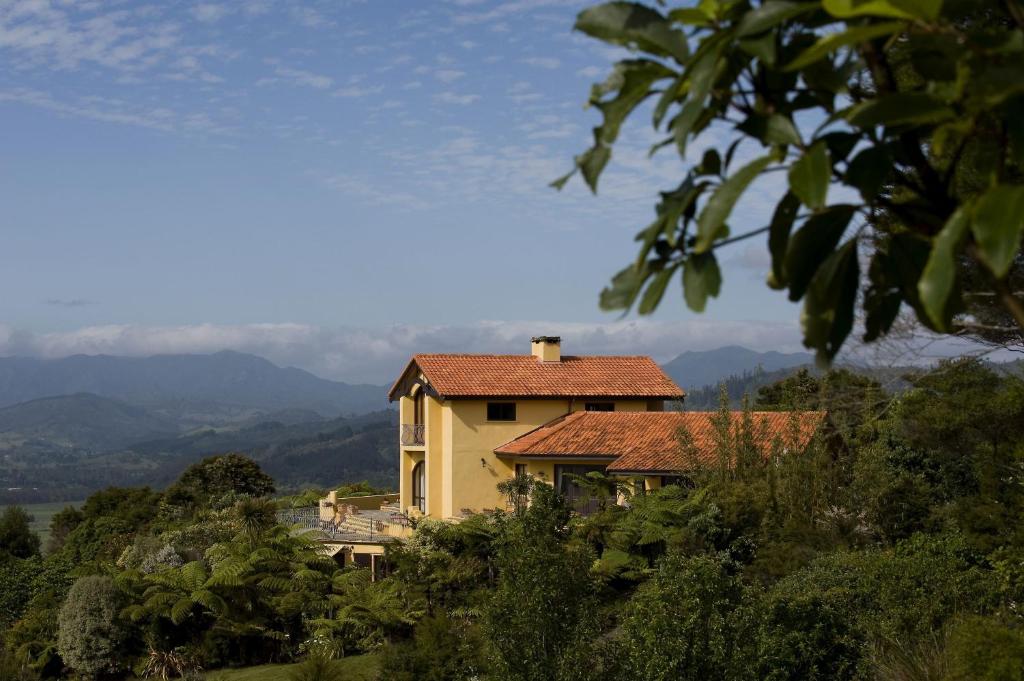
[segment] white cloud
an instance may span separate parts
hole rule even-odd
[[[561,61],[559,59],[552,57],[529,57],[521,60],[522,63],[533,66],[546,69],[556,69],[561,65]]]
[[[600,67],[594,66],[589,66],[578,70],[576,73],[580,76],[591,79],[601,76],[606,70]]]
[[[196,5],[190,9],[190,13],[199,21],[205,23],[215,23],[219,21],[230,13],[229,9],[223,5],[208,3],[202,3]]]
[[[480,99],[480,95],[474,94],[458,94],[450,91],[445,91],[434,96],[435,101],[446,104],[463,105],[469,105]]]
[[[102,122],[140,127],[165,132],[226,135],[236,132],[232,126],[217,122],[205,113],[182,113],[163,107],[131,107],[120,101],[97,97],[83,98],[73,102],[58,100],[47,93],[23,88],[7,91],[0,91],[0,102],[14,102],[68,115]]]
[[[383,92],[383,86],[372,86],[362,87],[353,85],[340,88],[334,91],[334,96],[345,98],[360,98]]]
[[[463,71],[451,69],[442,69],[434,72],[434,77],[441,82],[448,84],[452,83],[464,77],[467,74]]]
[[[284,67],[276,67],[275,74],[280,77],[287,80],[295,85],[317,89],[326,89],[331,87],[334,82],[331,77],[303,70]]]
[[[208,353],[228,349],[261,355],[282,366],[297,366],[332,379],[383,384],[394,378],[413,352],[470,352],[527,354],[531,335],[561,335],[566,354],[647,354],[664,363],[685,350],[711,349],[726,344],[745,345],[759,349],[800,350],[798,328],[793,322],[727,321],[701,319],[684,322],[660,322],[649,320],[629,320],[607,323],[583,323],[539,321],[485,321],[468,325],[395,325],[386,327],[334,328],[292,323],[229,325],[208,324],[158,327],[131,325],[92,326],[70,331],[36,334],[0,325],[0,356],[27,356],[55,358],[78,354],[101,354],[143,356],[157,354]]]

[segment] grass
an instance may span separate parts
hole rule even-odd
[[[289,677],[289,673],[298,665],[264,665],[255,667],[208,672],[206,678],[210,681],[286,681]],[[346,680],[350,681],[376,681],[379,673],[379,661],[375,655],[370,654],[347,657],[333,662]]]
[[[18,504],[34,518],[30,526],[33,531],[39,534],[41,541],[45,544],[49,536],[49,529],[51,520],[53,516],[68,506],[79,507],[85,502],[81,501],[63,501],[59,502],[51,502],[31,504]],[[1,513],[7,506],[0,506]]]

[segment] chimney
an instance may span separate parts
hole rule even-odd
[[[539,336],[531,338],[531,354],[539,360],[543,362],[559,362],[561,358],[560,349],[561,337],[553,336]]]

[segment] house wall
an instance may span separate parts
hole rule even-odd
[[[497,484],[514,475],[514,461],[497,457],[493,449],[568,412],[584,410],[586,400],[564,398],[551,400],[516,400],[516,422],[489,422],[486,418],[486,400],[451,400],[446,403],[451,415],[450,427],[446,424],[445,466],[446,490],[440,518],[448,518],[460,514],[463,509],[478,511],[489,508],[504,508],[506,501],[496,488]],[[550,483],[554,482],[553,463],[533,460],[528,462],[528,472],[537,475],[543,472],[543,479]],[[615,400],[616,411],[642,411],[648,409],[648,400]]]
[[[460,515],[464,509],[478,511],[489,508],[504,508],[505,500],[496,488],[498,483],[514,475],[514,462],[493,455],[496,447],[571,411],[582,411],[590,399],[516,400],[516,422],[489,422],[486,418],[486,405],[489,400],[441,400],[427,395],[425,402],[425,446],[400,446],[399,485],[401,507],[415,516],[412,499],[412,469],[418,461],[425,461],[427,516],[444,519]],[[643,400],[615,400],[615,411],[659,410],[662,402]],[[554,483],[554,462],[529,460],[527,472],[550,483]],[[400,424],[413,424],[414,401],[408,395],[399,399]],[[582,460],[578,463],[600,463]]]

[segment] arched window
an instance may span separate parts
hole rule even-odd
[[[420,461],[413,466],[412,475],[412,497],[413,505],[417,507],[421,513],[426,513],[426,507],[425,470],[424,462]]]

